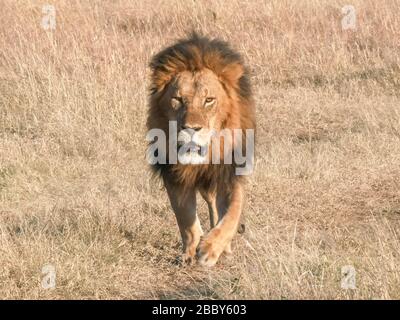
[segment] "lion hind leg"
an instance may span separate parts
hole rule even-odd
[[[219,220],[219,217],[217,205],[217,194],[215,189],[209,190],[200,189],[200,193],[206,202],[208,206],[210,221],[210,229],[214,228],[217,224]]]

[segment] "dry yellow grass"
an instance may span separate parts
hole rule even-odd
[[[400,1],[351,0],[357,12],[357,30],[344,32],[341,27],[342,8],[348,1],[257,1],[185,1],[181,0],[165,1],[53,1],[56,11],[56,30],[47,33],[40,27],[43,1],[2,1],[0,35],[0,298],[91,298],[144,298],[365,299],[400,299]],[[249,182],[247,204],[245,210],[246,232],[234,240],[234,261],[223,260],[213,269],[177,266],[174,262],[181,249],[178,230],[165,193],[158,182],[151,179],[145,157],[145,126],[149,59],[153,54],[191,29],[228,40],[241,52],[251,69],[257,104],[258,127],[256,172]],[[351,264],[356,270],[356,290],[341,289],[341,268]],[[53,264],[57,272],[55,289],[42,289],[42,266]],[[201,202],[200,215],[206,221],[206,206]]]

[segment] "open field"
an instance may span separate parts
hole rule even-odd
[[[51,1],[56,10],[56,30],[46,32],[41,26],[43,1],[5,0],[1,3],[0,48],[0,298],[67,299],[189,298],[252,299],[400,299],[400,0],[386,0],[214,1],[198,0],[146,1],[85,1],[69,0]],[[244,217],[247,231],[233,240],[234,260],[222,259],[214,269],[178,266],[175,259],[181,249],[178,229],[165,192],[158,181],[152,180],[145,158],[145,127],[149,61],[152,55],[193,29],[230,41],[242,54],[251,71],[257,105],[257,144],[256,169],[247,186],[248,194]],[[342,6],[352,4],[356,10],[356,30],[342,30]],[[341,289],[341,267],[352,265],[356,272],[356,289]],[[50,263],[56,270],[55,289],[42,289],[42,267]],[[206,204],[199,198],[199,208],[203,226],[208,226]]]

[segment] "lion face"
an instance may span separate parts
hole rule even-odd
[[[224,106],[227,99],[227,95],[220,81],[215,73],[208,69],[203,69],[195,72],[185,71],[177,75],[168,88],[166,105],[167,109],[166,113],[169,121],[176,121],[177,125],[178,136],[179,158],[182,163],[188,163],[195,164],[204,162],[209,154],[211,139],[214,133],[220,131],[224,116]]]

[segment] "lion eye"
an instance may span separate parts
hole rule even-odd
[[[211,97],[209,97],[205,99],[205,103],[209,105],[210,104],[214,102],[215,100],[215,98]]]

